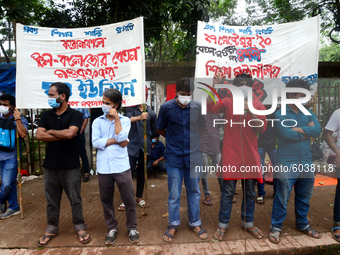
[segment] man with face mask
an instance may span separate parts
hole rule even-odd
[[[244,100],[244,107],[245,111],[244,115],[234,115],[233,103],[234,97],[224,98],[215,105],[210,97],[207,98],[207,111],[214,114],[222,113],[229,123],[224,126],[223,144],[222,148],[220,164],[221,168],[232,167],[224,171],[218,172],[218,176],[223,178],[221,190],[222,194],[221,199],[219,215],[219,227],[214,235],[215,240],[223,241],[230,222],[233,200],[235,192],[237,180],[241,180],[243,192],[243,198],[241,210],[242,227],[253,236],[259,239],[263,238],[263,234],[261,230],[254,226],[255,199],[256,195],[255,190],[255,183],[257,179],[261,184],[263,182],[260,159],[257,146],[257,133],[263,133],[266,129],[267,124],[265,115],[256,115],[249,111],[247,99]],[[247,96],[247,91],[253,86],[253,81],[250,75],[244,73],[235,77],[233,84],[239,88],[243,92],[245,99]],[[222,84],[224,78],[220,69],[213,78],[213,84]],[[265,108],[259,100],[253,100],[254,107],[259,110],[265,110]],[[245,171],[244,169],[253,167],[257,167],[258,171]],[[254,120],[251,126],[247,124],[250,120]]]
[[[105,244],[110,245],[115,243],[118,232],[118,222],[116,218],[113,204],[114,190],[114,183],[118,187],[122,200],[125,205],[126,217],[127,219],[126,224],[128,231],[128,238],[131,243],[135,243],[139,242],[139,233],[136,229],[137,227],[136,204],[134,197],[134,192],[127,147],[129,143],[128,137],[131,126],[130,118],[121,115],[118,111],[120,110],[122,103],[122,95],[117,89],[106,89],[103,94],[103,104],[102,109],[104,114],[93,121],[92,128],[92,141],[93,147],[97,149],[97,167],[99,188],[101,201],[103,208],[104,216],[108,231],[105,240]]]
[[[182,78],[176,84],[176,92],[177,96],[173,99],[161,105],[157,121],[157,129],[158,133],[166,138],[166,169],[168,176],[168,187],[169,191],[168,206],[169,215],[168,228],[163,236],[163,240],[167,242],[173,242],[177,228],[180,224],[180,202],[183,178],[186,188],[188,207],[189,225],[193,230],[198,238],[203,239],[208,238],[208,235],[201,225],[200,212],[200,198],[199,177],[195,172],[196,166],[202,166],[202,160],[201,151],[199,145],[199,127],[205,126],[205,118],[201,114],[201,104],[191,99],[194,87],[194,81],[190,78]]]
[[[72,219],[75,231],[77,232],[79,241],[83,244],[90,242],[91,237],[86,231],[87,226],[84,221],[80,190],[81,186],[81,175],[79,157],[79,141],[78,134],[81,127],[83,118],[80,112],[68,106],[68,100],[70,96],[70,89],[66,84],[58,82],[52,84],[50,87],[47,100],[52,109],[43,112],[37,131],[37,139],[48,143],[46,150],[46,156],[43,165],[45,169],[44,176],[44,180],[45,194],[47,202],[47,228],[45,233],[39,240],[37,244],[39,247],[47,245],[51,239],[55,237],[58,233],[61,196],[64,190],[70,202],[72,209]]]
[[[0,210],[2,214],[0,215],[0,219],[5,219],[10,217],[16,215],[20,214],[20,209],[17,200],[17,190],[15,181],[17,176],[18,171],[17,154],[17,147],[15,146],[13,150],[5,151],[0,150],[0,175],[2,179],[1,191],[0,196]],[[26,118],[15,108],[15,99],[12,95],[6,94],[0,95],[0,114],[1,112],[0,120],[9,119],[13,121],[17,129],[20,138],[25,138],[27,134],[28,126],[28,122]],[[8,201],[9,205],[8,210],[6,201]]]

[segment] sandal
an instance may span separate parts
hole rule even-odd
[[[91,240],[91,236],[86,232],[82,234],[77,233],[78,235],[78,239],[80,237],[84,240],[81,241],[79,240],[80,243],[85,244],[89,243]],[[87,239],[84,238],[88,235],[89,235],[89,238]]]
[[[254,228],[255,229],[251,230],[248,228],[246,228],[247,233],[248,232],[256,238],[258,239],[262,239],[263,238],[263,234],[262,231],[257,228],[258,227],[254,227]],[[260,231],[262,232],[260,234],[259,230]],[[257,234],[259,235],[256,235]]]
[[[258,198],[257,196],[256,202],[259,204],[264,204],[265,202],[264,197],[263,196],[259,196]]]
[[[192,227],[193,230],[198,238],[203,239],[203,240],[208,238],[208,236],[207,232],[200,226],[202,225],[198,226],[202,229],[201,230],[197,232],[195,229],[195,227]],[[200,236],[204,233],[206,233],[207,234],[206,237],[202,237]]]
[[[170,234],[169,231],[170,229],[174,229],[176,234],[177,231],[177,227],[175,226],[168,226],[168,229],[166,231],[163,236],[163,240],[166,242],[172,242],[174,239],[174,235]],[[167,236],[171,238],[171,240],[168,240],[164,237]]]
[[[118,211],[125,211],[125,204],[123,203],[118,207]]]
[[[58,233],[56,234],[51,235],[53,234],[42,235],[44,236],[42,238],[44,242],[47,237],[49,239],[44,243],[40,243],[40,239],[38,240],[37,245],[39,247],[43,247],[49,243]]]
[[[322,238],[321,237],[320,233],[316,230],[312,228],[309,226],[309,227],[303,230],[299,230],[302,232],[311,237],[318,239]],[[316,235],[317,232],[318,234],[318,236],[314,236]],[[308,233],[311,231],[313,233]]]
[[[211,201],[213,200],[209,199],[204,199],[203,202],[203,204],[208,206],[212,206],[212,202]]]
[[[138,203],[136,200],[136,205],[137,205],[144,209],[146,206],[145,207],[146,203],[144,200],[142,200]]]
[[[225,231],[221,231],[219,227],[215,233],[214,233],[213,237],[214,239],[219,241],[223,241],[224,238],[226,233],[226,229]],[[218,235],[215,234],[217,233]]]
[[[276,230],[275,232],[275,230],[271,230],[269,234],[269,238],[268,238],[270,242],[277,244],[280,242],[280,231]]]
[[[340,226],[336,226],[334,227],[333,227],[331,231],[334,239],[339,242],[340,242],[340,235],[336,235],[335,232],[335,230],[339,230],[340,228]]]

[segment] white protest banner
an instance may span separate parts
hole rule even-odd
[[[297,22],[267,26],[229,26],[212,23],[198,22],[197,42],[196,51],[196,63],[195,76],[196,80],[210,77],[210,86],[212,83],[212,78],[220,68],[222,72],[226,77],[225,83],[232,84],[232,80],[238,75],[244,73],[251,75],[254,80],[253,91],[253,96],[265,104],[271,104],[272,100],[271,92],[274,87],[281,88],[285,86],[290,80],[298,78],[306,80],[310,86],[310,90],[312,95],[316,92],[317,86],[317,79],[319,48],[320,23],[319,16],[313,18]],[[230,96],[230,92],[226,90],[220,89],[219,93],[221,97]],[[195,97],[198,97],[198,93],[205,93],[200,90],[195,90]]]
[[[71,88],[71,96],[68,103],[73,107],[80,108],[101,107],[103,91],[108,88],[118,89],[123,95],[123,106],[137,105],[145,102],[145,60],[144,51],[143,18],[139,17],[135,19],[113,24],[94,27],[70,29],[25,26],[17,23],[17,63],[16,86],[16,99],[18,108],[50,108],[47,102],[47,93],[51,84],[55,82],[63,82]]]

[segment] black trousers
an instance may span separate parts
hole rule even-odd
[[[114,185],[115,181],[121,195],[122,200],[125,205],[127,221],[126,224],[128,230],[136,230],[137,226],[136,206],[134,197],[133,184],[132,178],[129,170],[120,173],[108,174],[98,174],[99,189],[100,193],[101,202],[103,207],[104,217],[108,230],[114,229],[118,230],[118,224],[117,220],[115,216],[115,212],[113,203],[114,193]]]
[[[89,167],[89,163],[88,158],[86,153],[85,142],[85,134],[84,132],[81,134],[79,134],[79,141],[80,139],[79,146],[79,152],[82,162],[82,163],[84,174],[87,173],[89,174],[90,170]]]
[[[46,232],[49,233],[54,234],[58,232],[59,228],[60,204],[63,191],[64,190],[70,202],[72,211],[72,221],[74,225],[75,231],[86,230],[87,226],[84,221],[83,214],[81,194],[81,173],[79,168],[74,169],[62,170],[54,170],[45,168],[44,179],[45,194],[47,203],[46,214],[47,212],[47,227]]]
[[[131,170],[132,177],[134,173],[136,170],[137,176],[137,180],[136,197],[138,198],[142,198],[143,196],[144,186],[145,182],[144,167],[144,153],[142,149],[139,150],[139,155],[138,157],[134,157],[130,155],[129,154],[129,159]],[[137,161],[138,161],[138,164],[137,169],[135,169]]]

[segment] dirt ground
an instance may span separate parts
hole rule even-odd
[[[35,247],[38,238],[44,233],[46,226],[46,203],[43,185],[43,179],[37,179],[23,183],[24,220],[18,215],[0,222],[0,248],[20,248]],[[166,229],[168,218],[162,216],[168,212],[167,203],[168,192],[166,176],[148,179],[148,202],[150,206],[148,210],[148,216],[138,218],[138,230],[140,234],[140,240],[139,245],[156,244],[164,244],[162,236]],[[99,196],[98,181],[94,175],[88,183],[82,183],[82,194],[84,215],[92,241],[85,246],[103,246],[107,231],[103,216],[102,208]],[[332,226],[333,207],[335,192],[335,186],[315,187],[308,216],[311,226],[321,232],[329,232]],[[79,243],[72,224],[71,208],[64,192],[62,199],[59,236],[54,239],[49,243],[48,247],[65,247],[84,246]],[[218,219],[220,192],[217,179],[209,179],[209,184],[212,196],[213,206],[206,206],[201,203],[201,215],[202,225],[210,236],[206,241],[211,241],[214,232],[218,226]],[[253,237],[242,229],[242,221],[240,217],[242,194],[241,182],[237,184],[237,203],[233,205],[231,219],[225,240],[244,239],[242,238],[252,239]],[[254,222],[256,226],[264,232],[265,237],[269,235],[270,219],[273,201],[272,190],[272,185],[266,185],[265,188],[267,193],[264,205],[256,204],[255,218]],[[186,193],[183,186],[180,210],[182,222],[175,237],[174,243],[200,242],[188,225]],[[288,203],[288,214],[282,229],[282,235],[297,235],[302,234],[295,228],[294,201],[294,191]],[[116,211],[116,215],[119,222],[119,232],[116,243],[118,245],[130,245],[127,237],[128,233],[125,226],[126,218],[125,212]],[[114,200],[115,209],[122,202],[117,188]],[[137,212],[139,216],[147,210],[137,206]],[[201,188],[201,200],[205,199]]]

